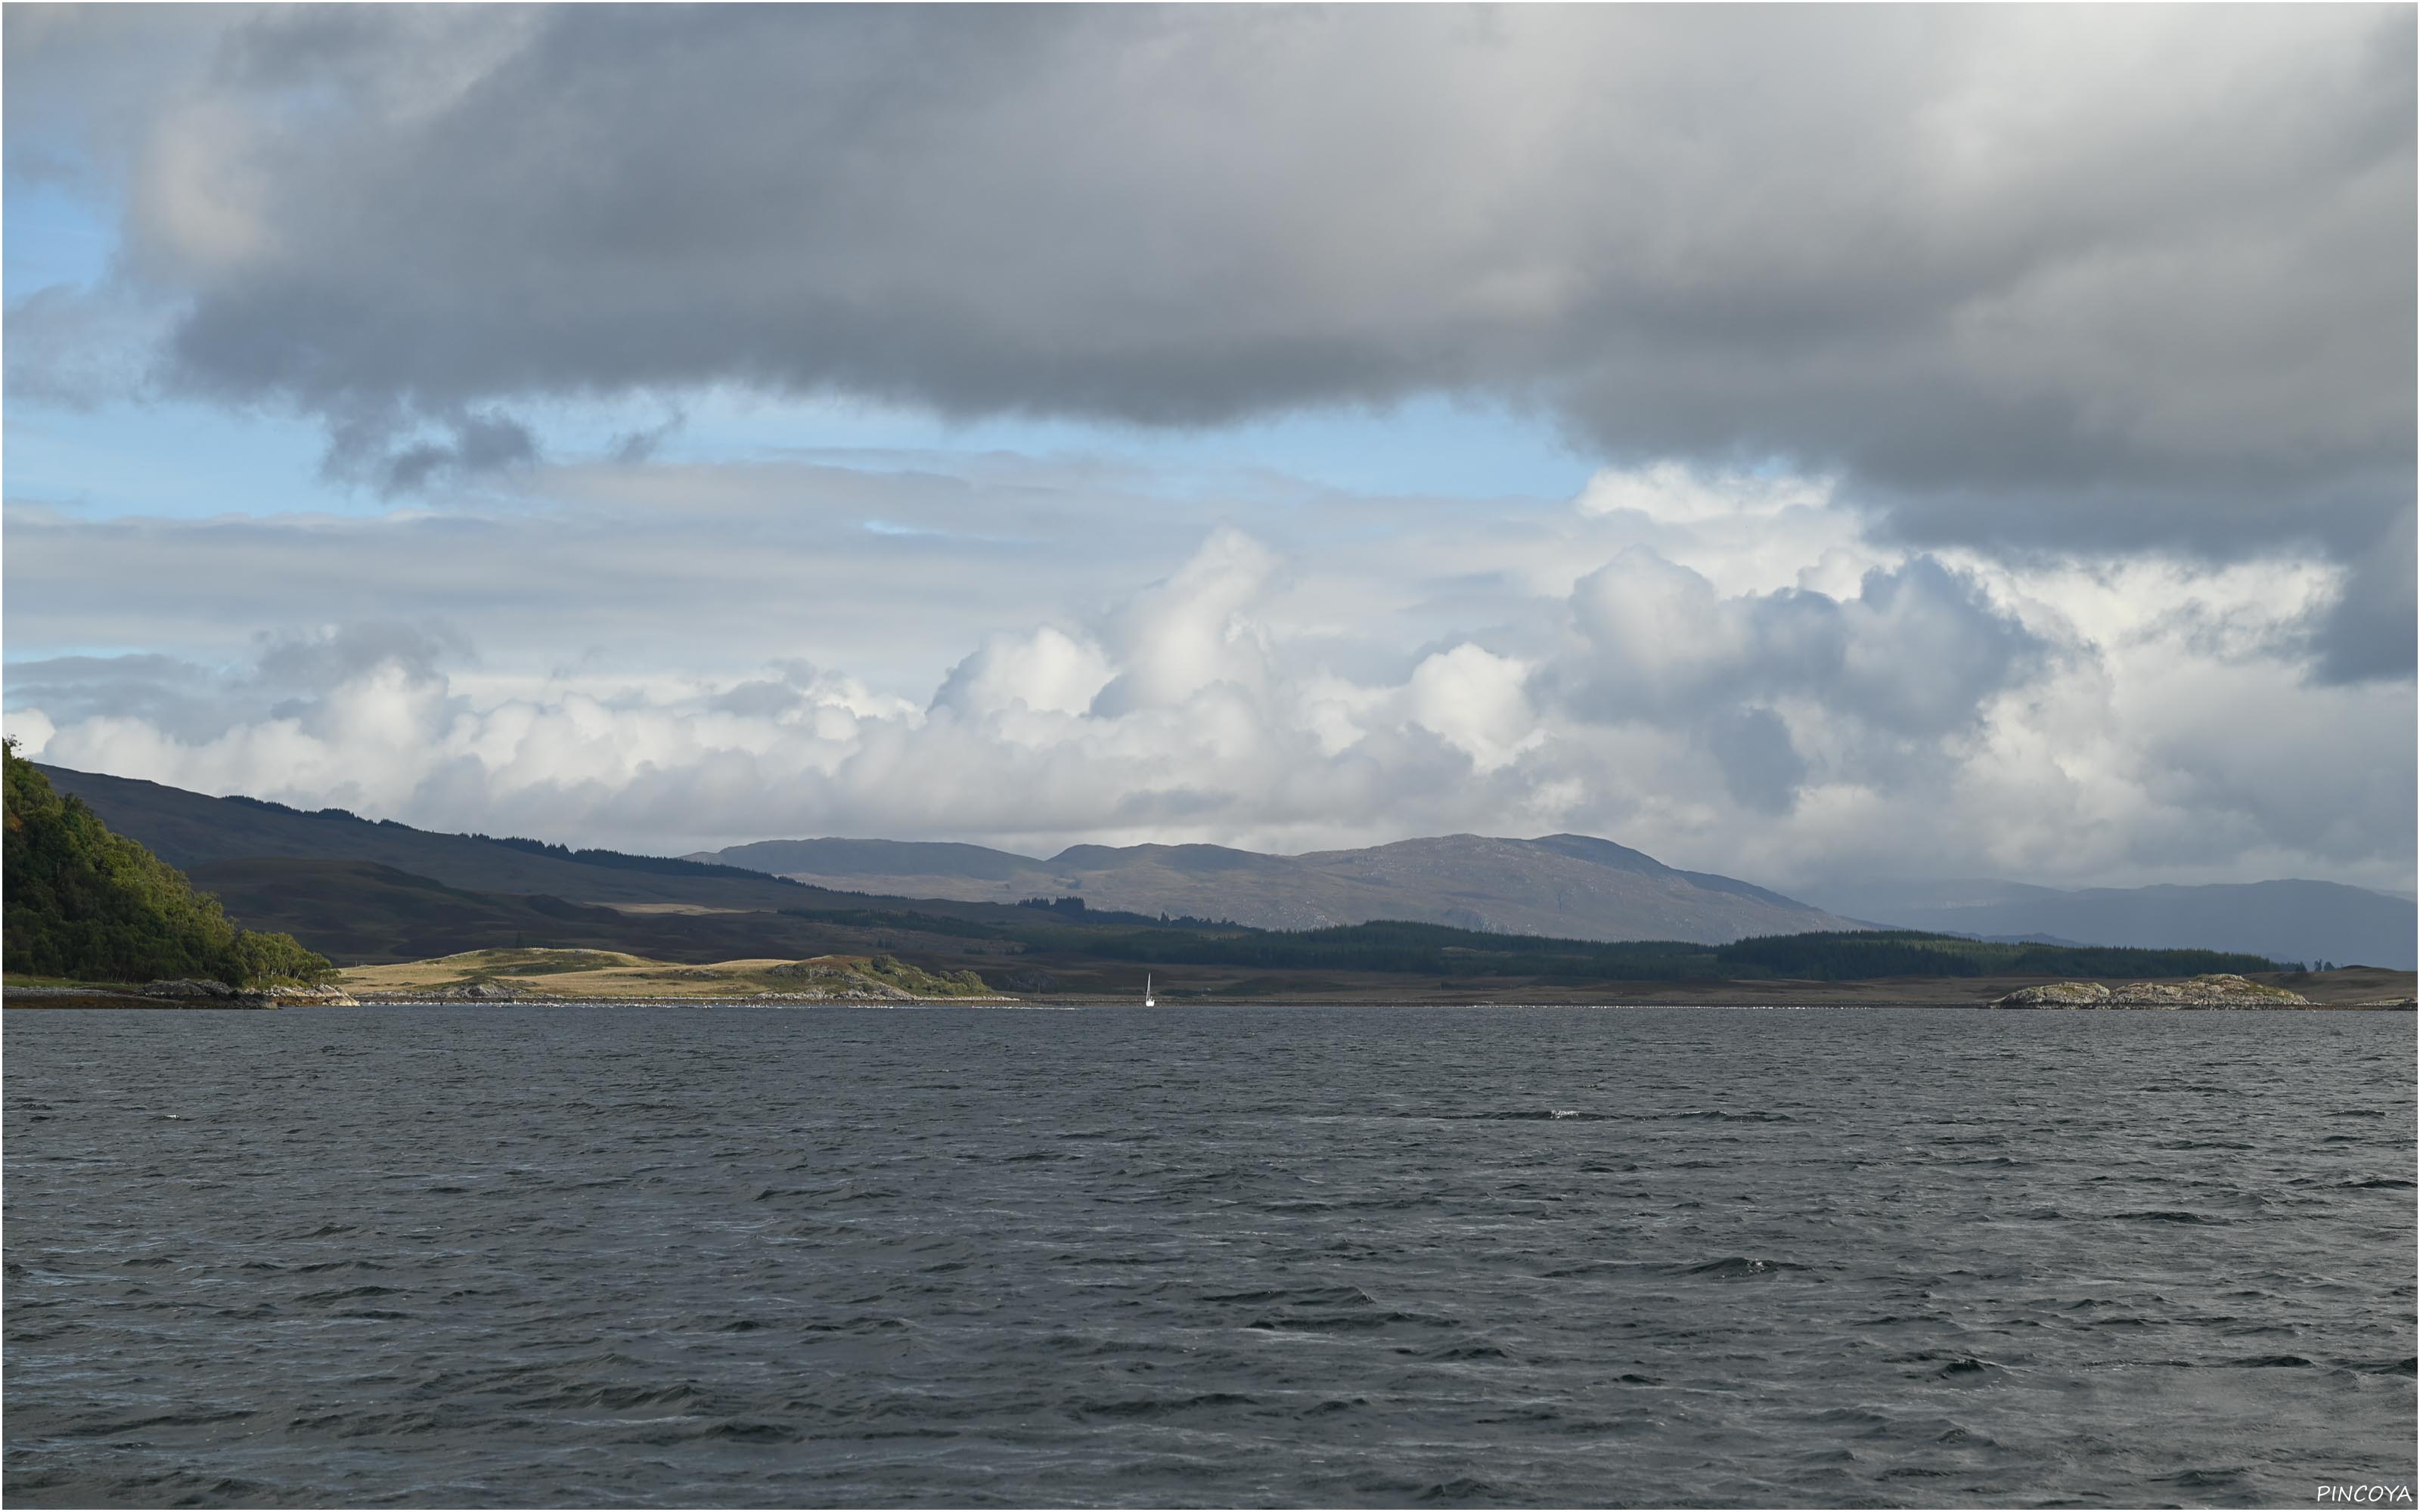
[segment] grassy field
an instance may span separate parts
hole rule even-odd
[[[844,1000],[963,1000],[999,997],[970,972],[932,973],[884,956],[823,956],[801,961],[759,957],[692,965],[603,949],[513,949],[475,950],[423,961],[350,968],[341,973],[337,985],[358,996],[401,996],[487,983],[564,999],[738,999],[764,994]]]

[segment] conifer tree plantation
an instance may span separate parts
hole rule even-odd
[[[194,888],[183,874],[134,841],[112,832],[80,798],[56,793],[49,779],[8,745],[5,758],[5,970],[11,975],[133,983],[171,978],[205,978],[240,986],[320,980],[333,973],[331,962],[285,934],[246,931],[228,918],[217,900]]]

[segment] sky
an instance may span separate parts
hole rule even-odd
[[[2071,887],[2311,877],[2409,890],[2414,879],[2414,14],[2411,8],[104,8],[6,9],[4,601],[6,731],[54,764],[453,829],[667,853],[813,834],[970,841],[1043,855],[1075,842],[1205,841],[1295,853],[1444,833],[1587,833],[1776,887],[1987,876]]]

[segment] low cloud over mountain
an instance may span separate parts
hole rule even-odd
[[[347,807],[437,827],[525,832],[654,851],[710,848],[786,832],[973,839],[1047,855],[1073,841],[1199,841],[1295,853],[1457,831],[1610,835],[1679,864],[1772,881],[1953,866],[2054,881],[2207,881],[2298,872],[2399,885],[2408,857],[2390,816],[2411,817],[2410,698],[2312,683],[2298,668],[2299,625],[2329,590],[2325,566],[2215,572],[2165,563],[2017,564],[1881,542],[1822,486],[1794,505],[1726,476],[1605,478],[1576,504],[1463,513],[1444,501],[1330,501],[1333,530],[1388,511],[1422,517],[1422,531],[1345,551],[1225,527],[1091,610],[1017,622],[1078,571],[1049,549],[956,532],[989,502],[1033,492],[974,478],[952,509],[912,505],[914,486],[817,471],[771,475],[795,486],[886,489],[929,536],[775,532],[752,523],[744,491],[716,507],[758,545],[737,558],[695,549],[693,507],[637,500],[516,518],[227,523],[28,521],[11,527],[17,624],[77,623],[101,599],[143,634],[174,640],[198,585],[271,553],[293,584],[284,612],[334,624],[229,645],[226,661],[62,656],[12,668],[8,727],[48,760],[197,788]],[[529,625],[571,622],[598,637],[591,666],[528,667]],[[804,654],[863,643],[874,629],[887,659],[861,669],[799,656],[713,669],[771,632]],[[671,567],[720,576],[726,592],[656,608],[643,586]],[[405,622],[345,622],[367,561]],[[1305,538],[1274,506],[1254,531]],[[930,591],[883,587],[908,572]]]

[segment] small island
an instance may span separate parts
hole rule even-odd
[[[2231,973],[2199,975],[2182,982],[2141,980],[2114,987],[2092,981],[2062,981],[2024,987],[1998,998],[1990,1006],[2000,1009],[2100,1010],[2104,1009],[2189,1010],[2197,1009],[2412,1009],[2412,996],[2379,997],[2362,1001],[2314,1002],[2297,992]]]

